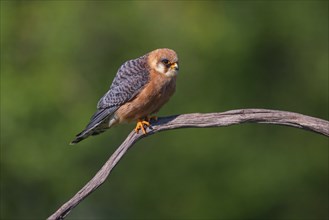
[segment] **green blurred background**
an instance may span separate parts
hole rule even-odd
[[[95,110],[98,99],[107,91],[118,68],[126,60],[138,57],[156,48],[168,47],[177,51],[180,59],[180,71],[176,94],[160,112],[158,116],[196,112],[219,112],[233,109],[250,108],[269,108],[296,112],[328,120],[328,1],[213,1],[209,2],[143,1],[1,1],[1,219],[45,219],[70,198],[92,177],[133,128],[134,123],[116,127],[99,136],[90,138],[75,146],[68,145],[76,133],[82,130]],[[108,180],[71,212],[67,219],[293,219],[328,219],[328,138],[317,134],[287,127],[255,124],[218,128],[173,130],[149,137],[139,142],[132,148],[115,169]]]

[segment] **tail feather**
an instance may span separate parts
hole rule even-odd
[[[91,118],[90,121],[86,127],[83,131],[76,135],[75,139],[69,144],[72,145],[76,144],[85,139],[91,135],[97,135],[103,132],[107,129],[113,124],[116,119],[113,113],[117,108],[118,107],[115,108],[111,107],[113,108],[102,109],[98,110]],[[110,122],[113,118],[112,124],[109,125],[109,120]]]
[[[89,133],[86,129],[81,132],[78,134],[76,136],[74,140],[70,142],[70,145],[74,145],[87,138],[92,135],[93,136],[97,135],[101,133],[102,133],[108,129],[106,128],[101,128],[99,129],[92,130],[90,131],[89,129]]]
[[[70,143],[70,145],[72,145],[76,144],[85,139],[91,135],[92,130],[85,128],[87,129],[85,129],[81,132],[77,134],[75,138]]]
[[[70,145],[74,145],[80,142],[81,141],[87,137],[83,137],[77,136],[74,140],[70,142]]]

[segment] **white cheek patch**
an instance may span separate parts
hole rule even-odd
[[[156,64],[156,68],[155,68],[157,72],[164,74],[167,72],[165,72],[166,70],[165,66],[161,63],[160,62],[157,66]]]

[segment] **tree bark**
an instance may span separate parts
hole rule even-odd
[[[300,114],[291,112],[262,109],[242,109],[240,110],[235,110],[219,113],[199,113],[185,114],[159,118],[158,120],[151,123],[151,127],[147,129],[147,134],[142,134],[142,131],[138,134],[133,131],[129,134],[125,140],[111,156],[97,173],[80,191],[64,204],[54,213],[48,219],[52,220],[63,219],[69,214],[72,209],[76,206],[91,193],[99,187],[107,178],[111,172],[130,147],[132,147],[138,140],[161,131],[183,128],[221,127],[245,123],[256,123],[273,124],[289,126],[315,132],[329,137],[329,122],[325,120],[320,119]]]

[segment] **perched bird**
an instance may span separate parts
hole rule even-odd
[[[97,110],[91,118],[85,129],[75,137],[71,144],[75,144],[92,135],[96,135],[117,124],[137,120],[137,124],[135,130],[137,133],[141,130],[146,133],[144,126],[150,126],[151,115],[158,112],[161,107],[168,101],[175,91],[176,83],[176,78],[179,69],[178,62],[178,58],[176,52],[170,49],[165,48],[152,51],[147,54],[136,59],[126,61],[118,70],[109,90],[99,101],[97,105]]]

